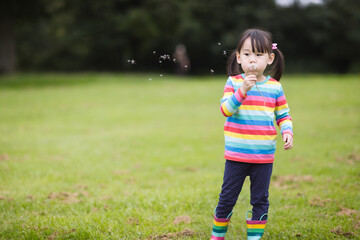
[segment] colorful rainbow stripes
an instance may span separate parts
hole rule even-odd
[[[224,240],[228,227],[230,221],[230,217],[226,219],[217,218],[214,214],[214,221],[212,233],[211,240]]]
[[[293,134],[292,125],[292,120],[289,114],[289,109],[281,84],[268,76],[264,82],[256,83],[261,93],[259,93],[255,85],[244,97],[240,90],[245,77],[242,73],[242,75],[234,76],[229,77],[225,86],[223,97],[221,100],[221,112],[227,117],[224,125],[225,145],[225,158],[229,160],[253,163],[272,163],[274,160],[274,156],[276,145],[277,132],[274,123],[274,119],[280,128],[282,135],[286,133]]]
[[[260,240],[264,232],[266,223],[267,223],[267,220],[261,220],[263,216],[268,214],[264,214],[260,219],[260,220],[254,220],[248,219],[246,216],[247,230],[247,240]],[[250,212],[252,211],[248,211],[246,215]]]

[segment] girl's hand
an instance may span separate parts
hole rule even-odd
[[[288,150],[292,148],[293,146],[293,136],[290,134],[284,134],[283,137],[283,141],[285,142],[284,146],[284,150]]]
[[[246,76],[241,87],[241,91],[244,96],[245,96],[248,91],[254,86],[257,80],[257,79],[256,75],[249,75],[247,76]]]

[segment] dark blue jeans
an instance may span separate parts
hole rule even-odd
[[[246,177],[250,176],[251,187],[250,185],[251,200],[250,202],[253,207],[252,220],[259,220],[264,213],[268,213],[269,203],[268,199],[269,195],[268,191],[273,167],[273,163],[261,164],[246,163],[226,160],[223,182],[218,204],[216,210],[216,217],[221,218],[226,218],[232,211],[236,203]],[[261,220],[267,220],[266,216]]]

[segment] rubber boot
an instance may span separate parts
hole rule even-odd
[[[229,223],[231,218],[232,212],[229,214],[227,218],[218,218],[217,219],[216,214],[214,211],[214,220],[213,229],[212,231],[211,240],[224,240],[228,227]]]
[[[246,214],[247,232],[247,240],[260,240],[264,232],[266,223],[267,223],[267,220],[262,220],[263,217],[268,214],[266,213],[261,216],[260,220],[250,220],[252,219],[247,217],[247,216],[249,212],[253,213],[251,212],[253,211],[248,211]]]

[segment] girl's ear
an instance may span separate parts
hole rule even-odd
[[[240,54],[237,50],[236,53],[236,59],[238,64],[241,64],[240,58]]]
[[[270,66],[273,62],[275,58],[275,54],[273,53],[272,52],[269,56],[268,66],[269,64]]]

